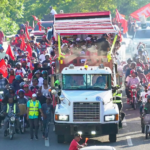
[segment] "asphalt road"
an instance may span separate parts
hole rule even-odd
[[[88,145],[103,145],[112,146],[116,148],[116,150],[142,150],[149,149],[150,143],[150,139],[146,140],[145,138],[145,134],[142,134],[141,131],[140,124],[139,109],[135,110],[132,109],[130,105],[126,104],[126,99],[124,95],[123,102],[124,100],[124,105],[123,110],[126,114],[125,120],[123,122],[123,128],[119,129],[119,133],[117,136],[117,142],[115,143],[109,143],[108,136],[100,137],[95,138],[88,141]],[[49,141],[45,141],[42,137],[41,131],[39,131],[39,140],[37,141],[35,140],[31,141],[30,138],[29,134],[29,130],[27,130],[25,134],[21,135],[22,134],[17,134],[15,135],[13,140],[9,140],[9,138],[4,138],[3,133],[3,129],[0,129],[0,149],[7,150],[13,149],[14,150],[45,150],[49,149],[54,150],[68,150],[69,144],[69,143],[62,144],[58,144],[57,141],[55,133],[53,131],[53,125],[51,125],[49,137]]]

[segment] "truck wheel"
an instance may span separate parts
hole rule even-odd
[[[65,140],[64,135],[57,135],[57,142],[60,143],[64,143]]]
[[[109,141],[112,142],[116,142],[117,139],[116,134],[110,134],[109,137]]]

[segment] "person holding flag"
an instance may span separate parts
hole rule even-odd
[[[74,135],[74,138],[71,143],[69,149],[70,150],[79,150],[77,149],[82,148],[88,144],[84,143],[83,145],[81,145],[77,142],[79,142],[81,138],[81,135],[77,133]]]

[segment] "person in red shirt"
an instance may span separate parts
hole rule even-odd
[[[9,76],[8,77],[9,84],[13,84],[12,83],[15,78],[15,76],[14,69],[11,68],[9,72],[10,72]]]
[[[24,84],[23,87],[23,88],[25,92],[25,94],[24,95],[28,97],[32,98],[32,94],[33,94],[29,89],[29,85],[28,84]]]
[[[4,38],[4,34],[1,30],[0,32],[0,44],[3,45]]]
[[[145,68],[145,66],[142,61],[141,61],[139,56],[138,55],[136,59],[137,67],[142,67],[143,71]]]
[[[78,143],[79,142],[81,138],[80,133],[79,135],[78,133],[74,135],[74,139],[72,141],[70,145],[69,150],[79,150],[79,148],[82,148],[87,145],[86,144],[85,142],[83,145],[81,145]]]

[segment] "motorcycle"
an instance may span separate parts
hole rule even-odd
[[[9,117],[8,127],[7,131],[7,135],[9,135],[10,140],[12,140],[14,136],[15,132],[15,126],[16,116],[13,112],[13,110],[11,114]]]
[[[130,92],[131,100],[130,100],[132,108],[134,108],[135,111],[137,107],[137,86],[136,85],[132,85],[131,87],[130,85]]]
[[[146,114],[144,117],[143,121],[144,125],[145,135],[145,137],[147,140],[150,135],[150,114]]]

